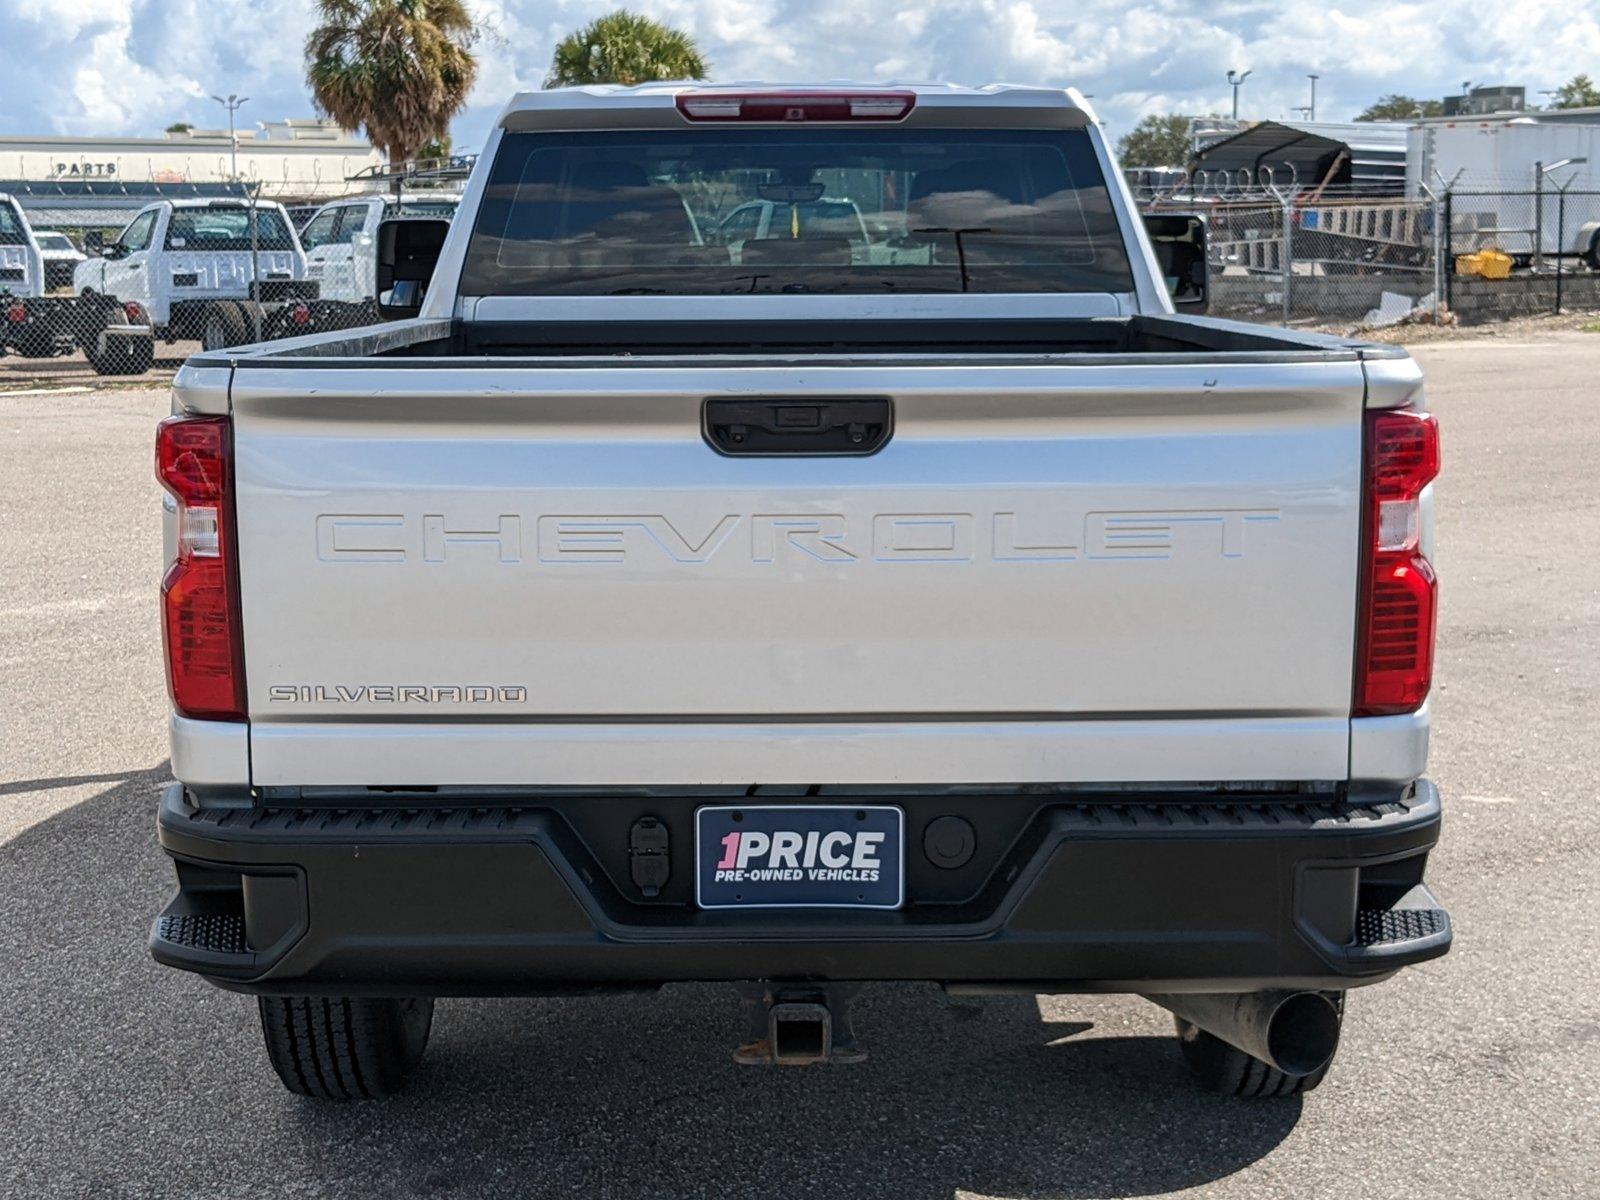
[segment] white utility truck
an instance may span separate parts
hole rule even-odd
[[[142,374],[153,362],[153,339],[143,308],[135,302],[124,303],[108,297],[75,297],[52,295],[51,261],[44,249],[40,233],[33,230],[16,198],[0,193],[0,356],[10,354],[37,359],[65,356],[81,348],[94,370],[100,375]]]
[[[307,277],[317,283],[325,321],[334,328],[333,321],[342,320],[343,328],[377,319],[376,254],[378,227],[384,220],[411,217],[451,220],[460,204],[458,195],[440,194],[353,197],[330,202],[316,211],[301,229],[300,238],[307,257]]]
[[[317,285],[307,281],[305,255],[282,206],[273,202],[193,199],[157,201],[140,210],[114,241],[75,267],[73,287],[78,296],[111,298],[141,307],[158,337],[168,342],[199,339],[209,348],[220,348],[256,339],[257,324],[263,341],[309,325],[309,302],[317,298]]]
[[[750,1020],[733,1053],[741,1062],[791,1064],[859,1060],[848,999],[873,980],[933,980],[954,992],[1138,992],[1174,1012],[1183,1053],[1205,1085],[1239,1095],[1285,1095],[1313,1088],[1334,1056],[1347,994],[1447,951],[1452,926],[1424,879],[1441,812],[1426,766],[1435,615],[1432,496],[1439,446],[1417,367],[1401,349],[1205,318],[1204,226],[1184,214],[1141,221],[1093,114],[1077,92],[1002,86],[771,87],[653,84],[519,94],[499,117],[452,224],[405,218],[379,227],[375,286],[393,323],[201,355],[184,365],[157,440],[158,474],[169,495],[163,600],[174,776],[158,818],[179,886],[151,932],[156,959],[258,998],[269,1059],[290,1090],[340,1101],[394,1092],[419,1060],[437,997],[648,990],[673,981],[727,981],[741,988]],[[782,207],[848,203],[901,244],[892,259]],[[699,232],[751,201],[781,210],[734,254]]]

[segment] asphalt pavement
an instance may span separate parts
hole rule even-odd
[[[1431,775],[1443,788],[1447,824],[1429,876],[1457,923],[1453,954],[1351,997],[1342,1050],[1327,1083],[1304,1100],[1230,1102],[1195,1090],[1179,1058],[1168,1015],[1135,998],[948,999],[932,986],[880,987],[863,997],[856,1026],[873,1057],[858,1066],[793,1072],[735,1067],[727,1057],[739,1031],[736,997],[725,987],[675,987],[651,997],[440,1002],[430,1051],[409,1094],[381,1104],[331,1109],[284,1093],[262,1056],[254,1002],[152,964],[143,947],[172,875],[153,837],[156,794],[166,775],[165,711],[155,599],[161,558],[150,434],[169,402],[158,390],[0,394],[0,1197],[869,1197],[880,1200],[962,1197],[1594,1197],[1600,1189],[1600,606],[1600,334],[1560,332],[1519,341],[1488,338],[1419,348],[1443,431],[1447,467],[1438,485],[1442,612]]]

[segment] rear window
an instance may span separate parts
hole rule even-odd
[[[26,244],[26,237],[21,219],[13,205],[9,203],[0,203],[0,244],[11,245]]]
[[[509,133],[502,139],[470,242],[460,291],[467,295],[769,294],[1132,291],[1131,272],[1105,182],[1083,131],[852,130],[816,127],[584,133]]]
[[[173,210],[167,229],[165,248],[205,251],[248,251],[252,249],[250,226],[251,210],[242,208],[183,208]],[[260,250],[288,250],[294,248],[291,232],[281,214],[275,209],[262,208],[255,211],[257,221],[256,248]]]

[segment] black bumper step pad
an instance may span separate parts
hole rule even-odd
[[[1396,909],[1363,909],[1357,914],[1355,945],[1370,947],[1421,940],[1442,933],[1450,926],[1444,909],[1434,908]]]
[[[248,953],[244,920],[241,914],[191,914],[162,915],[157,921],[156,936],[164,942],[210,953],[236,955]]]

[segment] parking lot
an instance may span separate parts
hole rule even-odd
[[[201,343],[194,341],[169,342],[157,341],[151,370],[137,377],[98,376],[81,350],[47,359],[28,359],[12,355],[0,360],[0,393],[68,388],[101,390],[165,388],[186,357],[201,352]]]
[[[1164,1012],[1132,997],[949,999],[932,986],[890,986],[867,993],[857,1023],[871,1060],[857,1067],[780,1071],[732,1065],[739,1015],[731,988],[681,986],[647,998],[440,1002],[432,1045],[410,1093],[382,1104],[336,1110],[289,1096],[261,1053],[254,1002],[152,964],[143,943],[172,879],[153,832],[167,743],[155,595],[161,554],[150,440],[168,396],[150,387],[0,393],[0,669],[0,1196],[804,1196],[900,1198],[1149,1196],[1584,1197],[1600,1192],[1600,954],[1600,357],[1600,334],[1571,330],[1419,347],[1446,444],[1437,523],[1443,596],[1431,774],[1445,792],[1446,829],[1429,878],[1457,921],[1454,953],[1351,998],[1342,1051],[1326,1084],[1304,1100],[1229,1102],[1193,1089]]]

